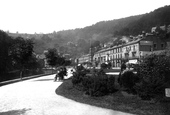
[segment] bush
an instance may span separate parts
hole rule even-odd
[[[107,69],[108,65],[104,63],[101,64],[101,69]]]
[[[72,80],[73,86],[76,85],[80,84],[80,82],[81,84],[84,77],[85,77],[88,72],[89,74],[89,71],[84,68],[81,66],[79,68],[78,66],[76,72],[73,73]]]
[[[108,77],[103,70],[95,71],[94,69],[93,72],[91,74],[87,75],[87,74],[89,71],[85,69],[81,69],[81,70],[82,71],[78,70],[73,74],[72,80],[73,86],[78,86],[75,88],[81,89],[79,90],[85,91],[86,94],[92,96],[101,96],[105,95],[109,93],[115,92],[115,88],[114,84],[115,80],[114,77],[112,77],[108,79]]]
[[[98,71],[100,72],[94,71],[94,74],[93,72],[92,76],[87,77],[83,79],[83,83],[82,83],[84,88],[86,92],[86,94],[88,94],[92,96],[102,96],[108,93],[107,83],[108,79],[107,76],[103,70]]]
[[[135,83],[138,81],[137,76],[133,73],[134,72],[130,70],[126,70],[121,74],[120,78],[120,82],[121,86],[122,86],[127,89],[128,92],[131,93],[136,93],[134,89]]]
[[[113,92],[117,91],[115,87],[115,77],[113,76],[111,76],[108,78],[107,87],[109,93],[115,93]]]
[[[135,88],[139,96],[143,99],[160,98],[164,97],[165,95],[165,88],[170,86],[167,84],[170,84],[170,76],[169,78],[170,70],[170,57],[165,55],[152,55],[143,59],[137,70],[138,76],[140,79],[140,83],[136,84]]]
[[[74,86],[80,83],[81,83],[82,79],[82,75],[81,77],[80,73],[78,73],[74,72],[72,77],[72,81],[73,85]]]

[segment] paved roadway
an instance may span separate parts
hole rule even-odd
[[[42,77],[24,81],[7,85],[0,87],[0,115],[127,115],[127,113],[120,112],[107,109],[101,108],[80,103],[74,101],[58,95],[55,92],[56,88],[60,86],[63,82],[53,82],[53,79],[55,75],[47,75],[49,76],[44,76]]]

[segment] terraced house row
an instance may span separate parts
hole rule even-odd
[[[101,63],[106,63],[110,62],[113,68],[114,67],[120,67],[122,61],[128,61],[133,63],[137,63],[140,59],[147,55],[149,55],[153,53],[158,54],[164,51],[168,48],[170,47],[170,38],[169,36],[167,37],[160,36],[152,33],[153,34],[145,34],[140,36],[134,37],[133,38],[131,41],[124,44],[111,47],[102,49],[96,52],[91,56],[91,54],[88,54],[80,57],[79,59],[79,63],[90,62],[94,62],[92,63],[96,66],[100,66]]]

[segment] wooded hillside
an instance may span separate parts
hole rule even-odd
[[[84,28],[75,29],[71,30],[67,30],[45,34],[40,34],[42,35],[37,34],[29,35],[30,34],[23,35],[21,36],[27,35],[27,38],[31,37],[35,43],[34,45],[35,45],[34,51],[37,53],[41,53],[46,49],[56,47],[59,51],[65,53],[69,53],[73,55],[71,56],[76,56],[84,54],[89,52],[90,43],[93,46],[99,46],[99,44],[104,43],[110,41],[118,41],[119,38],[120,40],[122,36],[138,35],[142,33],[142,31],[149,32],[150,32],[152,27],[157,26],[169,25],[170,23],[170,6],[165,6],[152,11],[152,12],[141,15],[132,16],[124,18],[107,21],[102,21],[90,26],[88,26]]]

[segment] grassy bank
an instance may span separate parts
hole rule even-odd
[[[157,103],[153,101],[145,101],[136,96],[130,95],[125,92],[118,91],[112,94],[106,95],[108,96],[96,97],[91,97],[84,94],[85,93],[75,88],[73,88],[72,83],[70,78],[69,80],[65,80],[61,86],[56,89],[56,94],[63,96],[70,99],[74,100],[78,102],[92,105],[96,106],[120,111],[134,114],[141,115],[169,115],[170,111],[170,102],[165,102]]]

